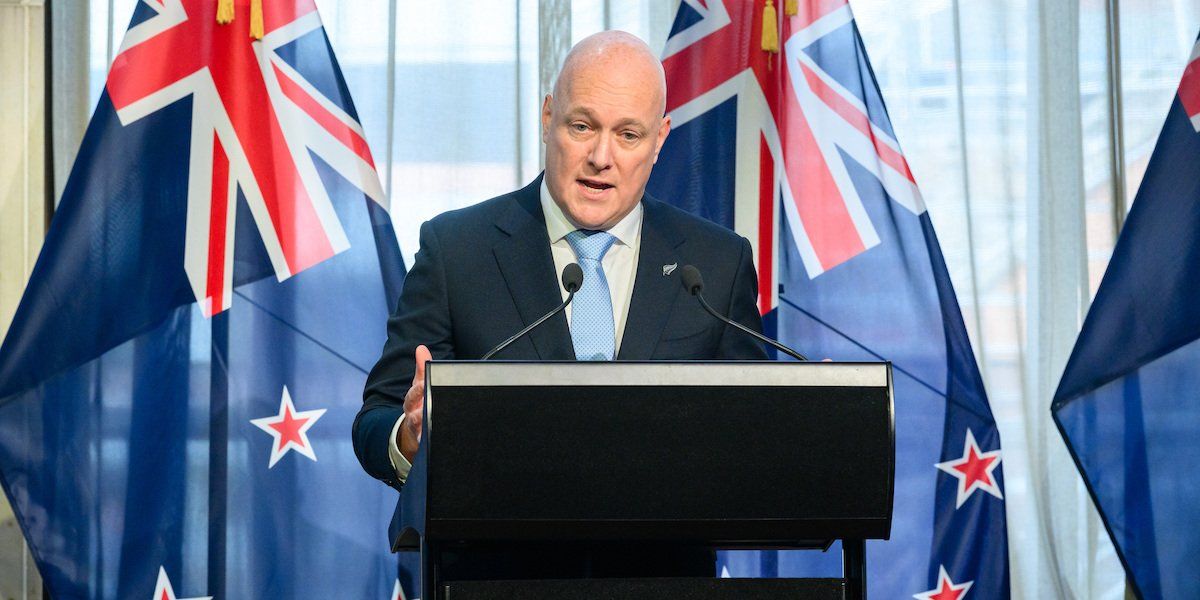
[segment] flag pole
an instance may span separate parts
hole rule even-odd
[[[53,135],[54,116],[53,109],[53,48],[54,44],[53,29],[53,0],[46,0],[44,5],[43,20],[43,96],[44,118],[43,144],[44,204],[42,238],[48,233],[55,206],[55,171]],[[47,584],[41,580],[41,600],[52,600]],[[27,559],[29,552],[29,541],[23,537],[23,562]],[[22,572],[26,577],[28,573],[28,565],[23,563]],[[22,585],[22,590],[28,590],[27,586]]]
[[[48,231],[55,208],[55,172],[54,149],[53,55],[54,38],[53,33],[53,0],[46,0],[44,7],[43,24],[44,63],[43,68],[44,87],[43,91],[44,121],[43,143],[44,147],[43,161],[44,183],[44,221],[43,236]]]
[[[1111,180],[1113,199],[1112,213],[1114,236],[1114,245],[1123,225],[1128,205],[1126,195],[1126,177],[1124,156],[1123,95],[1122,87],[1119,0],[1107,0],[1105,5],[1106,11],[1107,62],[1106,66],[1108,90],[1110,161]]]

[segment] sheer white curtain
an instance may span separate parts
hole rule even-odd
[[[1120,567],[1050,420],[1049,400],[1087,305],[1111,254],[1118,219],[1137,187],[1200,24],[1200,7],[1192,0],[1124,0],[1120,2],[1120,65],[1111,71],[1106,0],[853,0],[854,10],[895,127],[937,228],[1003,436],[1014,597],[1120,598],[1124,593]],[[585,35],[611,27],[629,30],[661,48],[678,0],[499,0],[447,3],[406,0],[318,0],[332,45],[339,58],[389,196],[402,251],[411,262],[419,223],[443,211],[468,205],[524,184],[540,170],[539,106],[565,48]],[[55,97],[55,179],[60,192],[84,122],[98,98],[104,75],[137,0],[89,0],[56,15],[54,89],[68,91]],[[1114,122],[1109,80],[1118,80],[1123,104]],[[19,38],[5,34],[0,43],[26,51]]]
[[[1042,529],[1032,581],[1039,589],[1056,591],[1059,597],[1086,598],[1121,598],[1125,594],[1120,565],[1046,408],[1074,344],[1088,300],[1084,206],[1083,129],[1080,93],[1079,6],[1074,3],[1040,3],[1030,15],[1029,42],[1032,63],[1029,70],[1030,177],[1027,183],[1029,210],[1028,311],[1029,369],[1024,400],[1026,443],[1030,458],[1028,471],[1037,517],[1029,519]]]

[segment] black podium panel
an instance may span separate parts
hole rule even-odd
[[[647,540],[702,543],[725,547],[812,547],[836,538],[880,539],[889,536],[892,497],[893,447],[890,380],[877,376],[869,386],[845,377],[846,364],[827,366],[832,376],[812,377],[815,365],[794,364],[795,381],[777,375],[789,365],[769,364],[775,377],[759,386],[751,368],[720,364],[709,368],[742,370],[740,385],[689,385],[684,373],[670,381],[645,382],[629,376],[620,381],[587,374],[599,366],[617,374],[619,365],[551,364],[558,372],[576,371],[581,385],[554,385],[552,380],[531,388],[506,380],[503,385],[455,385],[454,363],[430,364],[430,422],[426,535],[437,540]],[[509,364],[508,369],[549,366]],[[693,374],[705,365],[687,365]]]
[[[713,579],[691,578],[647,578],[641,579],[534,580],[447,582],[442,586],[442,597],[454,600],[510,600],[517,598],[524,600],[660,600],[666,598],[674,600],[772,600],[783,598],[794,600],[844,600],[844,583],[839,579]]]
[[[421,550],[423,597],[434,598],[817,598],[862,600],[865,588],[864,540],[889,537],[894,487],[894,441],[891,368],[887,363],[652,363],[576,362],[546,363],[437,361],[427,364],[424,434],[392,525],[393,549]],[[714,548],[823,548],[836,539],[843,542],[843,577],[829,580],[728,580],[705,576]],[[498,548],[505,554],[499,559],[488,558]],[[634,556],[652,547],[649,559]]]

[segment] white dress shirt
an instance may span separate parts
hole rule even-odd
[[[608,284],[613,308],[615,338],[614,353],[619,353],[629,308],[636,275],[643,217],[643,208],[640,201],[631,212],[606,231],[615,238],[615,242],[606,253],[601,261]],[[573,225],[551,196],[544,180],[541,186],[541,205],[545,218],[556,274],[560,274],[567,265],[578,260],[565,236],[581,227]],[[562,299],[566,300],[567,292],[558,282]],[[565,311],[569,326],[571,320],[571,305]]]
[[[630,305],[636,275],[644,210],[640,201],[632,211],[607,231],[616,239],[601,261],[612,300],[615,338],[614,353],[619,353]],[[566,265],[577,261],[574,251],[566,239],[567,234],[581,228],[574,225],[551,196],[547,185],[543,180],[540,190],[540,200],[546,224],[557,279]],[[412,465],[402,454],[396,442],[397,435],[405,417],[401,416],[393,428],[389,444],[389,457],[400,481],[405,481]],[[565,313],[569,326],[571,317],[571,307],[567,306]],[[558,280],[561,296],[565,301],[567,293]]]

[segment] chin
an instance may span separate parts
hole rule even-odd
[[[593,210],[587,210],[587,201],[580,201],[574,205],[574,208],[584,208],[584,210],[571,210],[568,216],[572,222],[582,228],[589,229],[597,229],[606,223],[611,216],[607,214],[599,214]]]
[[[578,224],[580,228],[590,230],[597,230],[602,228],[607,223],[607,219],[601,218],[592,219],[586,218],[575,218],[574,221]]]

